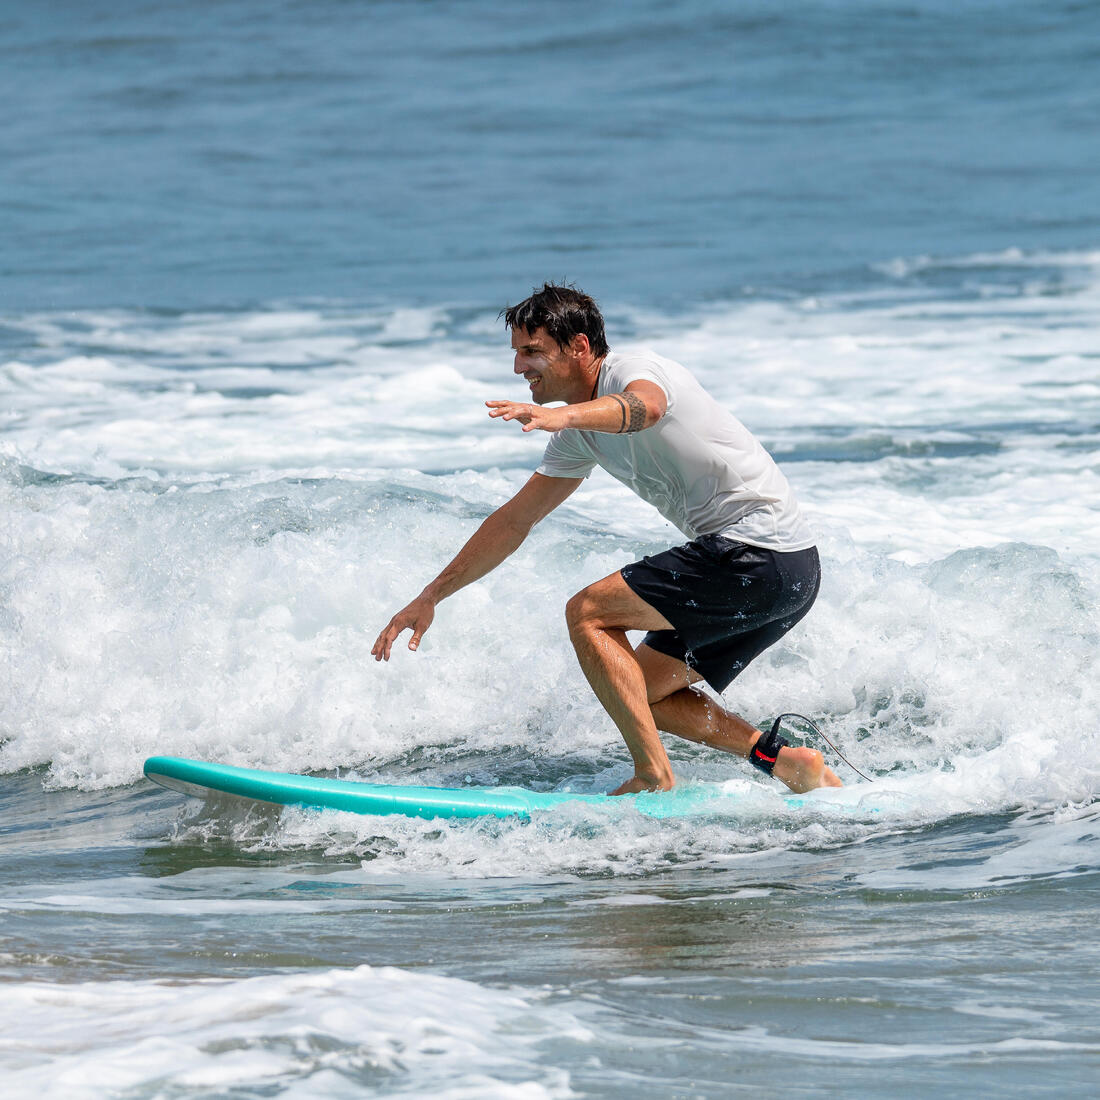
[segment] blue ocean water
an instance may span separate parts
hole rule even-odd
[[[1100,879],[1100,134],[1100,5],[919,0],[520,6],[489,2],[95,3],[0,4],[0,611],[0,1056],[7,1095],[167,1096],[723,1097],[740,1090],[858,1095],[1091,1094],[1098,1066],[1096,897]],[[484,399],[519,394],[498,312],[547,278],[574,280],[602,301],[613,347],[639,341],[687,364],[777,455],[820,538],[825,580],[813,614],[728,689],[725,702],[761,725],[782,709],[810,713],[872,781],[867,790],[838,762],[853,812],[793,811],[740,762],[669,741],[681,778],[730,784],[745,813],[674,822],[564,808],[533,822],[431,823],[188,803],[141,780],[142,759],[157,752],[288,771],[348,772],[379,781],[610,788],[626,777],[626,752],[574,664],[561,614],[570,593],[679,535],[611,479],[594,476],[495,574],[444,603],[420,651],[377,667],[368,654],[378,630],[538,463],[540,441],[485,418]]]
[[[23,308],[218,306],[317,297],[424,305],[508,302],[544,276],[565,277],[633,303],[685,305],[764,290],[861,284],[869,264],[922,255],[954,256],[1005,249],[1074,249],[1097,240],[1096,70],[1100,17],[1094,4],[866,0],[598,5],[569,0],[538,13],[521,13],[495,2],[152,2],[123,7],[94,0],[88,3],[4,4],[0,86],[10,111],[0,139],[0,206],[6,218],[0,299]]]

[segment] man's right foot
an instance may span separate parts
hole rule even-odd
[[[825,765],[822,753],[815,749],[796,746],[786,746],[780,750],[772,775],[786,784],[794,793],[804,793],[820,787],[842,787],[842,783],[832,770]]]

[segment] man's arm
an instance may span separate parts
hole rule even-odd
[[[519,421],[525,432],[537,429],[554,432],[568,427],[612,434],[636,432],[651,427],[665,415],[668,399],[659,385],[646,380],[629,382],[622,393],[604,396],[591,401],[548,408],[533,404],[496,400],[487,402],[490,417]]]
[[[394,616],[375,642],[371,652],[377,661],[389,659],[393,643],[406,628],[413,631],[408,649],[416,651],[423,635],[433,621],[435,606],[443,599],[488,573],[520,546],[534,525],[564,501],[582,482],[584,478],[557,478],[535,473],[513,498],[488,516],[450,564],[408,605]]]

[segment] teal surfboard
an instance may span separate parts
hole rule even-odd
[[[572,802],[621,807],[628,805],[648,816],[660,818],[727,812],[738,797],[717,784],[685,785],[670,791],[612,797],[605,794],[561,792],[538,792],[518,787],[474,788],[444,788],[380,784],[264,771],[159,755],[145,760],[144,771],[146,777],[166,788],[200,798],[216,792],[264,803],[378,815],[396,814],[421,818],[469,818],[486,816],[530,818],[532,814]],[[781,799],[786,805],[804,805],[804,797],[792,795]]]

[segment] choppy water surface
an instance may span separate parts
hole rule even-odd
[[[383,1093],[511,1096],[626,1095],[722,1095],[743,1089],[926,1094],[930,1088],[1083,1093],[1095,1065],[1096,808],[970,814],[920,825],[896,821],[838,836],[818,827],[751,827],[749,844],[733,826],[715,823],[651,834],[637,821],[601,835],[593,823],[551,819],[526,827],[320,820],[294,814],[280,822],[219,818],[180,824],[170,796],[133,791],[95,806],[90,796],[37,796],[41,813],[4,868],[4,1040],[9,1080],[19,1091],[63,1086],[74,1095],[215,1093],[266,1090],[299,1095]],[[67,827],[74,851],[47,835],[60,807],[85,811],[85,824]],[[37,775],[20,783],[30,801]],[[637,871],[639,852],[654,865]]]
[[[62,24],[29,9],[7,14],[6,58],[28,106],[10,132],[0,206],[17,214],[0,268],[0,1060],[15,1096],[436,1095],[451,1097],[722,1096],[741,1090],[871,1095],[1086,1094],[1100,1062],[1096,988],[1100,759],[1100,357],[1097,175],[1079,138],[1093,117],[1087,6],[805,4],[775,12],[697,3],[622,17],[571,7],[572,30],[519,26],[496,5],[278,5],[263,22],[248,4],[192,7],[217,31],[202,38],[181,7],[149,5],[126,28],[89,5]],[[654,512],[597,473],[495,575],[444,603],[420,651],[378,667],[368,655],[379,628],[530,473],[542,442],[486,418],[483,400],[518,393],[498,309],[554,274],[577,278],[605,304],[612,345],[642,342],[686,363],[779,457],[820,537],[825,581],[813,615],[731,686],[725,701],[759,724],[785,709],[812,714],[871,781],[794,812],[740,762],[670,743],[682,779],[729,782],[743,798],[739,814],[672,821],[565,806],[532,822],[412,822],[187,802],[140,779],[151,753],[423,783],[613,786],[626,776],[626,752],[576,669],[563,629],[562,605],[578,587],[678,537]],[[553,87],[585,153],[613,146],[576,202],[558,114],[524,114]],[[599,226],[597,244],[572,246],[582,226]]]

